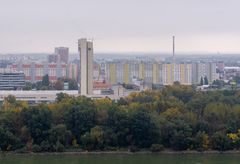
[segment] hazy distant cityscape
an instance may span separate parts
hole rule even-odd
[[[175,41],[173,37],[173,50],[172,54],[140,54],[134,53],[113,55],[115,54],[93,54],[93,42],[86,39],[79,45],[79,54],[69,54],[69,47],[55,47],[53,53],[49,54],[9,54],[0,56],[0,89],[2,92],[1,99],[10,94],[7,90],[17,90],[17,92],[10,92],[19,99],[28,100],[34,102],[43,102],[54,101],[57,95],[61,90],[69,94],[76,95],[87,95],[91,97],[99,97],[107,96],[113,99],[117,99],[120,97],[125,96],[132,92],[137,92],[149,89],[160,89],[164,86],[178,83],[182,85],[191,85],[201,90],[230,89],[238,87],[238,77],[240,73],[240,58],[236,55],[198,55],[189,55],[179,54],[175,52]],[[49,96],[43,97],[38,100],[34,96],[43,94],[38,90],[49,90]],[[42,87],[43,80],[46,75],[51,86]],[[69,87],[70,81],[75,84],[75,87]],[[53,90],[60,90],[54,93]],[[20,96],[16,95],[20,92]]]
[[[240,164],[240,23],[237,19],[240,15],[240,0],[56,0],[0,0],[0,137],[0,164],[185,164]]]

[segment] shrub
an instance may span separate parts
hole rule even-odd
[[[48,141],[42,141],[40,145],[41,146],[41,150],[45,152],[50,151],[51,151],[51,147]]]
[[[130,146],[129,151],[132,152],[136,152],[141,150],[137,147],[135,146]]]
[[[27,153],[28,151],[26,147],[23,147],[14,151],[17,153]]]
[[[36,153],[39,152],[41,152],[42,151],[40,146],[35,144],[35,145],[32,146],[32,151]]]
[[[223,151],[225,151],[233,148],[231,146],[231,142],[230,140],[225,134],[220,132],[216,132],[212,137],[212,146],[214,150]]]
[[[63,144],[61,144],[58,140],[55,146],[55,151],[60,152],[64,152],[65,150],[65,148]]]
[[[164,146],[160,144],[152,144],[150,150],[153,152],[159,152],[164,150]]]

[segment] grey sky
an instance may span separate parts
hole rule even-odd
[[[171,35],[176,35],[177,46],[176,49],[179,52],[240,52],[240,12],[239,8],[240,4],[240,0],[0,0],[0,53],[17,52],[53,52],[54,46],[68,46],[72,52],[77,52],[77,39],[82,37],[95,38],[94,44],[95,52],[167,52],[171,51]]]

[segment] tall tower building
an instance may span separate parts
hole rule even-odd
[[[80,56],[80,88],[79,93],[82,95],[92,95],[93,93],[93,43],[84,38],[78,40],[78,48]]]

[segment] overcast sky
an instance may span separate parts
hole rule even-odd
[[[240,0],[0,0],[0,53],[33,52],[53,52],[54,46],[69,46],[71,52],[77,52],[77,39],[83,37],[94,38],[94,46],[95,52],[170,52],[172,35],[176,35],[176,52],[212,52],[210,53],[240,52]]]

